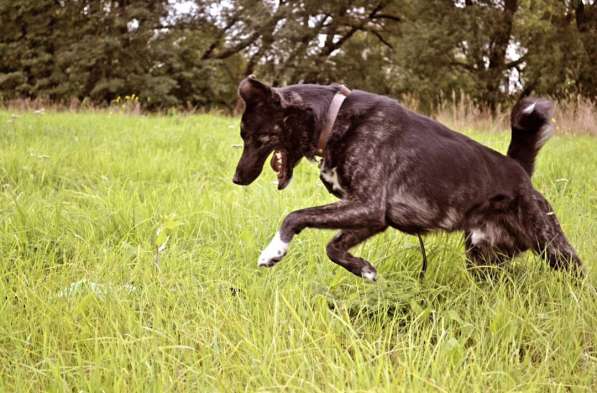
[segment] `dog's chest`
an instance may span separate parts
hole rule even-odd
[[[338,171],[336,167],[330,168],[326,166],[323,161],[320,167],[320,178],[328,190],[328,191],[337,196],[341,197],[345,194],[345,190],[340,183],[340,179],[338,175]]]

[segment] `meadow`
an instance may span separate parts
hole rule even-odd
[[[552,204],[568,237],[588,268],[585,280],[575,280],[565,273],[551,271],[537,256],[527,253],[484,277],[471,276],[465,268],[462,235],[441,233],[424,237],[430,266],[423,281],[418,280],[421,259],[416,238],[390,229],[353,250],[378,268],[379,282],[370,285],[327,260],[324,246],[333,235],[332,231],[306,230],[295,239],[285,260],[272,269],[257,269],[256,259],[288,211],[335,200],[319,182],[316,164],[301,163],[288,190],[277,192],[274,173],[267,168],[251,187],[233,186],[231,179],[240,152],[239,119],[214,115],[133,116],[106,112],[71,113],[0,112],[0,391],[103,392],[191,391],[208,392],[589,392],[597,390],[597,137],[556,135],[541,152],[533,182]],[[483,132],[467,129],[464,133],[504,153],[510,132]]]

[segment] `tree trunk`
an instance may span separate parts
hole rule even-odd
[[[506,65],[507,55],[507,51],[512,33],[514,15],[518,9],[518,0],[506,0],[504,6],[502,13],[501,20],[496,21],[497,25],[492,38],[490,46],[489,59],[489,64],[484,76],[486,89],[485,103],[494,118],[497,114],[497,109],[502,95],[500,91],[500,87],[506,76],[505,74],[508,69]]]

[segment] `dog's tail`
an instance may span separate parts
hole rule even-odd
[[[553,134],[553,127],[551,123],[551,118],[553,114],[553,105],[548,99],[526,97],[517,103],[513,109],[511,115],[511,123],[512,135],[507,155],[519,162],[529,176],[532,176],[535,159],[540,149],[543,145]]]

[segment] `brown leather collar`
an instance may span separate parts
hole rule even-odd
[[[339,90],[334,96],[332,100],[328,109],[327,115],[326,122],[320,133],[316,154],[322,157],[324,152],[328,141],[331,135],[334,124],[339,111],[341,107],[343,102],[346,98],[351,92],[348,88],[343,85],[339,85]]]

